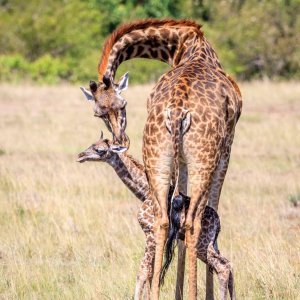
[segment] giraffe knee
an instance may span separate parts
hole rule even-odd
[[[159,219],[158,217],[157,224],[158,226],[163,229],[168,229],[169,225],[169,219],[167,214],[163,213]]]
[[[145,283],[149,278],[148,273],[141,273],[137,275],[137,278],[136,278],[139,283],[143,286]]]
[[[211,241],[208,246],[207,249],[207,261],[209,262],[213,261],[213,259],[218,257],[219,256],[217,252],[214,248],[213,246],[213,242]]]
[[[210,242],[207,249],[207,260],[209,267],[213,268],[213,270],[217,273],[220,284],[220,286],[224,288],[225,287],[227,286],[233,271],[232,267],[229,261],[223,256],[215,250],[213,246],[213,242]]]
[[[185,221],[184,228],[187,230],[191,230],[193,226],[193,221],[192,217],[188,215]]]
[[[160,227],[164,229],[168,229],[169,225],[169,222],[168,217],[164,217],[166,218],[162,218],[160,223]]]

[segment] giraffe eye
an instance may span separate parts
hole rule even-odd
[[[95,149],[98,154],[101,155],[105,154],[106,151],[103,149],[96,149],[98,148]]]

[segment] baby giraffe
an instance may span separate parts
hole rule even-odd
[[[137,278],[134,300],[141,299],[144,295],[146,299],[150,299],[150,288],[153,271],[153,267],[155,255],[155,241],[153,228],[154,224],[154,208],[144,167],[135,159],[130,155],[125,152],[127,148],[122,146],[113,144],[114,143],[104,138],[102,133],[100,139],[78,155],[78,162],[93,161],[100,161],[105,162],[112,166],[117,174],[123,182],[134,194],[142,203],[141,207],[138,213],[138,220],[140,225],[146,236],[146,243],[144,256],[142,260]],[[197,256],[213,270],[216,272],[219,280],[221,300],[227,299],[227,293],[229,289],[231,299],[235,299],[232,267],[229,261],[221,255],[217,248],[216,243],[217,237],[220,230],[220,221],[218,215],[213,208],[206,206],[202,221],[202,229],[197,246]],[[184,239],[184,232],[179,232],[180,222],[183,222],[189,203],[189,197],[180,194],[171,201],[173,190],[171,186],[169,194],[169,204],[170,220],[172,229],[169,234],[166,247],[166,260],[162,274],[162,280],[171,261],[174,250],[174,239]],[[177,272],[185,272],[182,270],[177,270]]]

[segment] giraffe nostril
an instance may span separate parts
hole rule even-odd
[[[81,158],[86,156],[86,153],[84,152],[82,152],[78,154],[78,158]]]

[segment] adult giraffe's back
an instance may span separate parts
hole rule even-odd
[[[241,95],[235,82],[224,73],[214,51],[203,35],[200,26],[191,21],[159,20],[147,20],[121,26],[109,37],[105,45],[98,69],[99,73],[99,83],[91,82],[92,95],[95,101],[95,113],[104,118],[118,140],[122,141],[124,126],[124,115],[125,105],[117,105],[118,97],[123,101],[116,86],[112,81],[118,66],[124,61],[136,57],[157,59],[170,64],[173,68],[160,78],[148,100],[148,116],[144,132],[143,145],[143,158],[151,191],[157,202],[156,223],[156,250],[152,294],[153,299],[159,299],[159,283],[164,247],[168,225],[167,206],[167,196],[175,164],[175,185],[178,181],[178,191],[186,192],[188,177],[188,189],[191,200],[185,224],[187,245],[189,250],[189,299],[196,299],[197,292],[196,269],[196,245],[201,229],[200,220],[207,202],[217,210],[221,190],[228,164],[235,126],[241,111]],[[182,291],[182,286],[178,291],[177,298]]]

